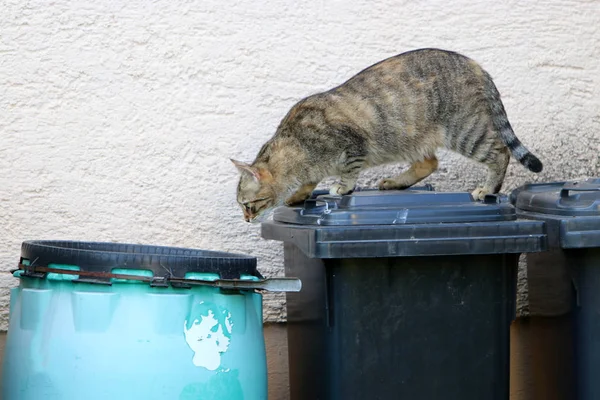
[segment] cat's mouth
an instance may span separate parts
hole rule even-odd
[[[245,221],[251,223],[259,223],[265,221],[271,214],[274,208],[274,204],[271,198],[267,197],[263,197],[265,198],[260,198],[250,201],[241,204],[244,215]]]
[[[273,212],[273,207],[268,207],[270,208],[266,208],[259,214],[254,215],[246,218],[246,222],[248,222],[254,224],[260,223],[264,222],[269,219]]]

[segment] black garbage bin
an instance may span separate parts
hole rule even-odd
[[[324,195],[307,200],[302,207],[276,209],[273,220],[262,224],[262,237],[284,241],[284,260],[286,274],[303,280],[303,292],[287,296],[290,385],[292,400],[393,400],[397,399],[434,400],[472,399],[507,400],[509,396],[509,327],[514,317],[516,276],[519,253],[543,250],[546,241],[543,222],[517,220],[514,208],[503,198],[489,195],[484,202],[474,202],[469,193],[443,193],[425,190],[388,191],[367,190],[340,197]]]
[[[556,288],[557,295],[563,296],[567,295],[571,311],[567,316],[571,321],[572,329],[561,338],[565,342],[545,351],[575,354],[560,354],[561,359],[574,363],[561,378],[562,382],[554,382],[563,400],[600,400],[600,187],[600,178],[593,178],[579,182],[562,182],[524,185],[511,193],[510,200],[516,206],[519,217],[546,222],[549,248],[547,252],[527,255],[527,264],[553,271],[551,281],[545,282],[546,286],[551,285]]]

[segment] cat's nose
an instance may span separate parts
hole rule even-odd
[[[249,222],[250,220],[250,218],[246,216],[244,218],[246,222]]]

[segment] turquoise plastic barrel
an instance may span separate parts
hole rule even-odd
[[[176,277],[199,280],[232,279],[250,280],[259,278],[254,258],[231,254],[165,247],[104,243],[39,241],[23,243],[21,258],[22,269],[14,273],[21,283],[11,291],[10,318],[2,377],[2,399],[7,400],[138,400],[162,399],[211,400],[267,400],[267,374],[262,322],[262,299],[259,293],[241,290],[227,291],[211,286],[179,285],[169,284],[169,278]],[[140,280],[116,278],[106,273],[137,276]],[[72,274],[49,272],[57,269],[73,270]]]

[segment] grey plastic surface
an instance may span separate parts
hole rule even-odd
[[[504,197],[489,196],[485,202],[475,202],[468,193],[444,193],[411,189],[403,191],[362,191],[339,197],[323,195],[307,200],[303,207],[281,207],[276,210],[273,220],[262,224],[262,236],[266,239],[280,240],[293,243],[309,257],[324,258],[351,258],[475,254],[519,253],[545,250],[546,240],[544,222],[518,220],[514,209]]]
[[[546,348],[548,352],[556,353],[569,362],[567,372],[562,378],[566,384],[575,386],[567,395],[554,398],[569,400],[600,400],[600,380],[598,380],[598,367],[600,363],[600,266],[600,178],[591,178],[584,181],[574,182],[560,182],[524,185],[511,193],[510,198],[511,202],[516,205],[518,217],[545,222],[547,231],[549,251],[527,255],[528,267],[535,266],[547,273],[528,274],[530,299],[536,294],[536,279],[540,298],[549,303],[548,298],[555,300],[558,296],[552,291],[561,288],[557,294],[562,295],[566,311],[571,311],[569,318],[572,324],[572,329],[565,332],[561,343],[554,343]]]
[[[510,199],[517,209],[533,212],[547,214],[569,216],[596,216],[600,217],[600,178],[591,178],[587,180],[579,182],[560,182],[524,185],[511,193]]]
[[[516,206],[518,217],[543,221],[547,223],[552,234],[549,234],[549,241],[551,246],[559,246],[563,248],[583,248],[600,247],[600,178],[591,178],[584,181],[576,182],[561,182],[538,184],[531,184],[520,187],[511,193],[510,201]]]
[[[518,253],[542,251],[546,245],[545,223],[538,221],[518,220],[513,206],[503,196],[489,196],[485,202],[475,202],[469,193],[442,193],[414,188],[404,191],[358,191],[340,198],[318,192],[301,207],[277,208],[273,221],[262,223],[262,234],[264,238],[284,241],[284,257],[286,276],[296,276],[304,282],[302,292],[287,295],[290,372],[290,392],[292,400],[321,399],[340,400],[359,399],[475,399],[506,400],[509,394],[509,326],[513,319]]]
[[[446,192],[435,192],[427,190],[412,189],[390,191],[368,190],[355,192],[349,195],[339,196],[322,195],[306,200],[302,207],[281,207],[275,210],[273,220],[277,222],[304,225],[339,226],[360,225],[391,225],[460,222],[505,221],[516,220],[515,210],[508,202],[497,196],[488,196],[484,202],[475,202],[469,193],[463,192],[450,193]]]
[[[287,276],[296,276],[304,282],[302,292],[287,294],[287,328],[290,394],[290,400],[509,400],[510,324],[514,318],[516,277],[518,254],[462,255],[438,257],[408,257],[361,259],[310,259],[294,245],[287,242],[284,246],[285,271]]]

